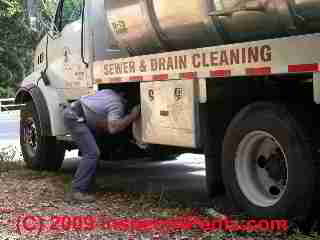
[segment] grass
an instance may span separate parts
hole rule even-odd
[[[22,161],[22,156],[17,146],[11,145],[8,146],[0,148],[0,172],[8,171],[12,169],[19,169],[23,168],[24,164],[23,159]]]

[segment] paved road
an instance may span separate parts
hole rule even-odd
[[[17,112],[0,112],[0,144],[4,144],[6,142],[11,142],[19,139],[19,113]]]

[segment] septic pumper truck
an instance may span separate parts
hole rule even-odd
[[[62,119],[60,106],[104,88],[121,89],[127,93],[129,105],[141,104],[141,118],[132,125],[133,139],[142,146],[174,147],[204,153],[208,194],[212,197],[225,190],[236,205],[250,215],[260,217],[283,217],[306,216],[312,211],[317,198],[318,176],[319,122],[320,84],[319,66],[320,60],[320,0],[191,0],[187,1],[157,0],[84,0],[70,15],[69,0],[59,0],[52,23],[47,33],[36,48],[33,73],[24,79],[16,95],[16,102],[26,104],[21,113],[21,146],[24,159],[30,169],[59,170],[66,150],[74,147]],[[110,151],[110,147],[106,146],[101,151]],[[124,147],[120,140],[119,147]]]

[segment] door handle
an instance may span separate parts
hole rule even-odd
[[[68,61],[68,50],[66,49],[64,49],[64,62],[67,63]]]

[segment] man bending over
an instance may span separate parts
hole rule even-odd
[[[82,154],[82,157],[76,171],[71,184],[71,192],[67,193],[66,201],[87,202],[91,202],[95,201],[95,197],[89,194],[90,188],[95,181],[95,177],[97,165],[100,155],[100,151],[97,145],[96,138],[97,135],[106,134],[116,134],[126,129],[134,121],[140,116],[140,106],[135,106],[129,114],[125,115],[125,103],[126,101],[120,93],[110,89],[105,89],[103,90],[97,91],[95,95],[85,96],[74,102],[69,106],[64,105],[63,113],[63,117],[65,125]]]

